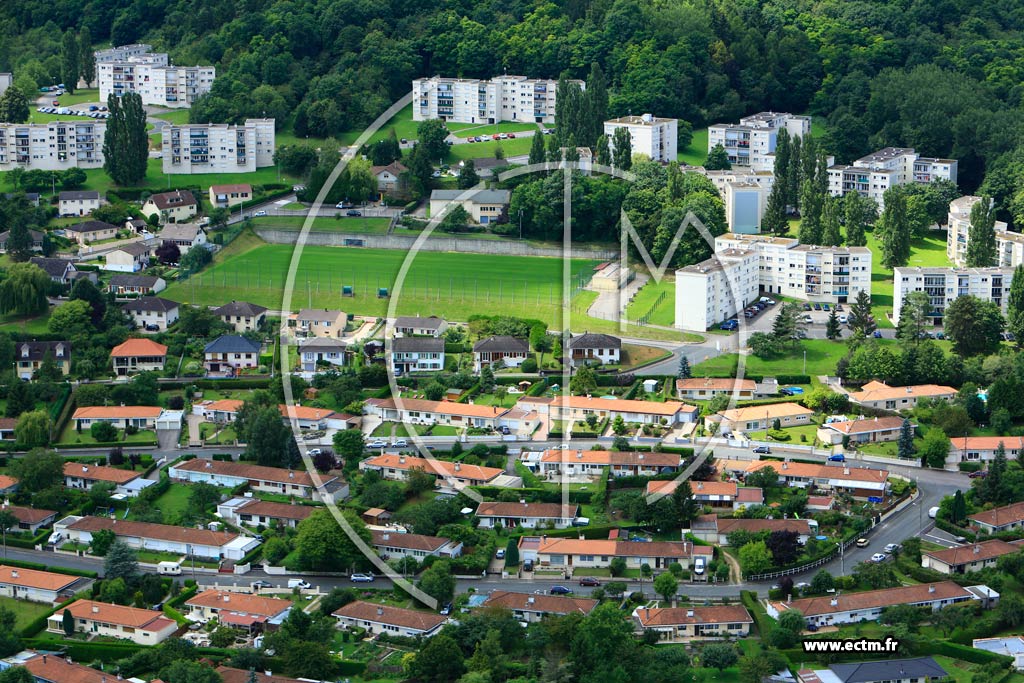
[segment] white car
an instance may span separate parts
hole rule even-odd
[[[901,545],[894,543],[889,543],[884,548],[885,553],[891,554],[897,550],[901,549]]]
[[[876,553],[871,556],[871,561],[876,563],[880,563],[885,561],[888,556],[884,553]]]
[[[312,449],[308,451],[307,450],[307,455],[311,457],[314,456],[318,456],[322,454],[322,449],[316,448],[317,449]]]
[[[403,448],[408,446],[407,439],[399,439],[394,441],[392,445],[394,447]]]
[[[368,445],[369,448],[383,448],[387,447],[387,442],[379,439],[371,442]]]
[[[363,582],[368,583],[374,581],[374,577],[369,574],[359,573],[355,573],[350,576],[350,582]]]
[[[259,210],[253,213],[253,217],[263,217],[267,216],[267,212],[264,210]]]
[[[845,314],[843,314],[838,317],[840,324],[847,324],[848,322],[848,316]]]

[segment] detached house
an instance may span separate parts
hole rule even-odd
[[[680,466],[681,458],[678,454],[655,452],[645,452],[549,449],[541,453],[539,459],[532,453],[525,454],[524,460],[526,465],[537,472],[542,478],[571,477],[597,477],[607,470],[612,476],[652,476],[677,470]]]
[[[296,331],[308,337],[336,338],[344,335],[347,323],[347,314],[341,310],[318,309],[303,309],[296,315]]]
[[[106,254],[103,266],[103,270],[130,273],[134,273],[149,267],[152,250],[146,243],[139,241],[122,245]]]
[[[258,330],[265,323],[267,308],[246,302],[233,301],[218,308],[214,309],[213,313],[228,325],[232,326],[237,333],[241,333]]]
[[[265,501],[255,498],[233,498],[217,505],[218,516],[230,522],[255,527],[269,527],[276,524],[280,528],[294,528],[302,521],[308,518],[317,508],[309,505]]]
[[[148,339],[132,338],[117,346],[111,352],[111,358],[116,376],[130,376],[140,372],[152,371],[159,372],[163,370],[167,354],[167,346]]]
[[[897,441],[903,424],[903,418],[897,417],[876,417],[872,419],[862,419],[827,423],[818,430],[824,438],[819,439],[825,443],[839,443],[843,441],[843,437],[847,437],[848,441],[855,444],[862,443]],[[912,425],[912,430],[916,427]]]
[[[310,499],[315,497],[316,485],[312,477],[308,472],[261,466],[238,462],[216,461],[195,459],[176,464],[169,468],[168,473],[171,479],[184,481],[192,483],[203,482],[222,487],[233,488],[247,483],[252,491],[293,496]],[[336,479],[334,475],[323,475],[319,478],[325,484]]]
[[[572,614],[588,615],[598,604],[597,600],[588,598],[551,595],[545,595],[499,590],[493,590],[482,605],[486,607],[497,607],[510,610],[515,618],[522,623],[535,623],[550,615],[561,616]]]
[[[147,332],[160,332],[165,331],[179,319],[179,303],[159,297],[151,297],[147,296],[131,301],[123,306],[123,310],[130,315],[138,327]]]
[[[411,424],[464,426],[495,429],[508,410],[500,407],[450,401],[432,401],[421,399],[402,399],[398,402],[393,398],[385,399],[369,399],[363,403],[366,414],[379,416],[383,420]]]
[[[721,518],[714,514],[700,516],[691,523],[691,531],[697,539],[715,544],[724,546],[728,546],[728,536],[737,531],[743,531],[754,534],[765,532],[785,531],[798,533],[798,542],[804,545],[817,528],[817,521],[805,519],[761,519]]]
[[[58,194],[58,212],[61,217],[78,216],[84,216],[90,213],[95,209],[99,208],[102,202],[99,191],[63,191]]]
[[[37,342],[37,341],[17,343],[15,348],[16,360],[16,374],[23,379],[32,379],[33,375],[47,358],[51,359],[65,376],[70,372],[71,358],[71,346],[69,342],[63,341]]]
[[[708,546],[695,546],[687,541],[659,541],[649,542],[594,539],[534,537],[524,536],[519,541],[520,558],[524,560],[531,559],[541,567],[559,569],[570,572],[575,568],[607,568],[613,558],[624,558],[627,568],[640,569],[645,563],[655,570],[666,569],[672,564],[678,562],[685,568],[689,567],[693,557],[706,555],[709,561],[713,549]]]
[[[332,366],[340,367],[346,365],[346,352],[347,344],[341,340],[329,338],[315,338],[302,342],[299,347],[299,353],[302,370],[306,372],[316,372],[319,365],[326,363]]]
[[[156,237],[163,242],[170,242],[178,246],[181,254],[184,254],[190,249],[196,246],[205,246],[208,242],[207,235],[203,228],[194,223],[167,224]]]
[[[61,595],[70,592],[73,586],[82,579],[78,576],[0,565],[0,596],[33,602],[44,603],[55,603]]]
[[[37,533],[41,528],[51,526],[57,515],[57,511],[20,506],[8,505],[0,505],[0,512],[7,512],[13,515],[17,520],[17,529],[23,531],[27,531],[33,534]]]
[[[484,367],[491,367],[493,371],[505,368],[519,367],[530,355],[530,349],[527,341],[506,335],[500,335],[491,337],[476,342],[473,347],[474,373],[480,373]]]
[[[440,485],[450,481],[462,486],[485,485],[497,485],[497,480],[505,475],[503,469],[439,460],[432,460],[411,456],[385,453],[381,455],[370,457],[360,462],[359,470],[377,470],[383,479],[402,481],[406,480],[412,470],[420,470],[434,476]],[[517,478],[513,478],[518,483],[522,482]]]
[[[429,556],[453,558],[462,554],[463,543],[445,538],[425,535],[387,531],[373,530],[371,544],[382,558],[387,560],[402,557],[412,557],[420,561]]]
[[[217,590],[205,590],[185,602],[189,617],[199,620],[217,619],[220,623],[250,629],[257,627],[261,628],[268,624],[278,625],[284,621],[293,606],[291,601],[278,598],[255,595],[246,593]]]
[[[30,228],[28,231],[30,246],[30,250],[34,252],[42,252],[44,233]],[[8,243],[10,236],[10,231],[0,232],[0,253],[6,253],[8,250]]]
[[[166,281],[159,277],[130,274],[117,274],[110,277],[106,290],[118,296],[155,294],[166,289]]]
[[[174,634],[178,628],[177,623],[164,615],[161,611],[137,608],[88,600],[78,600],[67,607],[59,610],[47,618],[47,632],[64,635],[63,618],[65,610],[69,610],[74,618],[75,631],[89,634],[130,640],[136,644],[150,646],[159,644]]]
[[[232,532],[214,531],[201,528],[183,527],[103,517],[85,517],[69,516],[56,523],[53,529],[71,542],[91,544],[94,534],[104,530],[112,532],[132,548],[214,559],[240,560],[247,553],[259,545],[259,540]]]
[[[795,403],[779,403],[756,406],[752,406],[725,410],[708,417],[705,421],[709,424],[720,422],[722,432],[741,431],[755,431],[769,429],[777,419],[783,428],[787,427],[810,424],[814,411]]]
[[[407,171],[406,167],[397,161],[385,166],[375,166],[371,167],[371,174],[376,180],[378,192],[384,194],[396,192],[398,188],[401,174]]]
[[[118,230],[117,226],[105,222],[92,220],[79,223],[65,228],[65,236],[69,239],[78,243],[83,246],[90,243],[102,240],[111,239],[116,237]]]
[[[665,424],[669,426],[695,421],[698,411],[697,407],[674,401],[661,402],[640,400],[604,398],[589,396],[557,396],[555,397],[523,397],[517,403],[518,407],[535,410],[542,414],[546,414],[551,420],[574,421],[584,421],[591,413],[601,420],[621,416],[624,421],[645,424]]]
[[[689,378],[676,380],[677,397],[681,399],[694,400],[708,400],[721,395],[732,396],[737,400],[749,400],[755,398],[756,384],[753,380],[745,379],[721,378]]]
[[[633,621],[641,631],[658,633],[660,642],[678,642],[704,637],[745,637],[749,635],[753,619],[749,612],[742,605],[723,605],[717,606],[669,607],[637,607],[632,614]]]
[[[70,489],[89,490],[96,484],[103,483],[111,483],[117,486],[122,486],[139,478],[142,473],[133,471],[98,465],[66,462],[63,467],[64,481],[65,487]]]
[[[234,374],[240,369],[257,368],[259,364],[259,357],[262,346],[260,343],[238,335],[224,335],[204,346],[204,366],[209,374]]]
[[[396,337],[391,342],[391,364],[393,373],[397,375],[418,372],[436,372],[444,369],[445,363],[444,340],[440,338],[426,337]]]
[[[449,210],[449,205],[454,203],[461,204],[474,223],[485,224],[497,222],[503,215],[510,201],[511,191],[507,190],[491,190],[479,189],[477,190],[433,190],[430,195],[429,206],[431,216],[437,216],[443,211]]]
[[[921,567],[932,569],[944,574],[964,574],[995,566],[999,557],[1010,554],[1021,552],[1021,546],[998,539],[992,539],[976,543],[953,547],[937,551],[927,551],[922,553]]]
[[[424,317],[418,317],[400,316],[395,319],[394,326],[394,334],[397,336],[425,336],[438,337],[442,335],[447,328],[447,324],[443,319],[436,316]]]
[[[226,185],[212,185],[209,189],[209,200],[211,205],[217,208],[230,208],[252,200],[252,186],[249,184],[230,184]]]
[[[894,659],[878,661],[863,661],[831,664],[827,669],[814,670],[804,669],[798,672],[799,683],[934,683],[951,679],[950,674],[931,657],[920,657],[911,659]]]
[[[4,661],[16,666],[24,666],[29,672],[33,681],[37,683],[106,683],[107,675],[103,672],[68,660],[53,654],[39,654],[28,650]]]
[[[37,266],[41,269],[49,276],[52,281],[62,284],[69,284],[76,278],[78,271],[72,261],[66,259],[43,257],[31,257],[29,262]]]
[[[619,364],[621,360],[621,339],[610,335],[594,333],[587,333],[570,338],[569,343],[570,354],[573,365],[598,364]]]
[[[971,515],[968,518],[973,525],[985,532],[992,534],[1024,527],[1024,502],[1018,502],[1009,505],[985,511]]]
[[[482,528],[493,528],[500,526],[506,529],[512,529],[516,527],[531,528],[547,528],[562,529],[570,527],[577,516],[579,509],[577,505],[562,505],[555,503],[500,502],[480,502],[475,514]]]
[[[1016,436],[971,437],[965,436],[951,439],[951,447],[947,462],[951,464],[961,462],[979,462],[983,463],[992,461],[998,448],[1002,444],[1007,459],[1016,460],[1024,450],[1024,437]]]
[[[131,426],[140,429],[155,429],[157,420],[163,412],[161,408],[156,406],[87,406],[76,409],[72,417],[76,425],[76,429],[83,430],[88,430],[92,424],[99,422],[107,422],[121,429]]]
[[[159,193],[150,196],[141,209],[142,214],[148,216],[157,215],[160,224],[184,222],[196,216],[198,212],[198,204],[191,192],[187,190],[180,190],[171,192]]]
[[[343,629],[354,628],[362,628],[372,635],[384,634],[408,637],[430,637],[437,634],[448,619],[444,616],[434,613],[360,601],[354,601],[336,610],[333,614]]]
[[[880,381],[871,381],[864,385],[861,390],[850,394],[850,401],[855,404],[877,409],[894,410],[909,410],[915,408],[919,400],[923,398],[934,398],[946,400],[951,400],[957,396],[957,390],[951,387],[931,384],[900,387],[892,387]]]

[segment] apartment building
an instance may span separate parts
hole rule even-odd
[[[412,84],[413,94],[413,121],[433,119],[464,123],[482,123],[493,124],[505,121],[514,121],[538,123],[553,123],[555,119],[555,108],[557,81],[548,79],[532,79],[522,76],[505,74],[488,80],[433,77],[414,80]],[[585,82],[574,81],[584,88]]]
[[[0,75],[0,96],[13,84],[13,74],[9,72],[2,72]]]
[[[957,198],[950,203],[947,221],[947,259],[958,267],[966,267],[966,253],[970,228],[970,215],[972,207],[982,199],[978,196],[968,195]],[[997,246],[997,265],[1003,267],[1016,267],[1024,262],[1024,234],[1009,231],[1007,223],[1000,221],[995,221],[994,227]]]
[[[209,92],[216,77],[215,66],[173,66],[166,53],[153,53],[150,46],[144,44],[96,52],[96,73],[101,101],[106,101],[110,95],[120,96],[133,92],[140,95],[144,105],[154,105],[172,108],[189,108],[199,96]]]
[[[104,162],[103,145],[106,129],[106,122],[97,120],[76,121],[70,120],[59,120],[46,123],[30,124],[0,123],[0,170],[6,171],[15,168],[58,171],[73,168],[89,169],[102,167]]]
[[[608,137],[610,150],[614,150],[613,138],[616,130],[623,128],[627,130],[630,136],[632,153],[645,155],[656,161],[667,163],[675,161],[677,156],[677,134],[678,120],[669,118],[660,118],[648,113],[640,116],[626,116],[610,120],[604,122],[604,134]]]
[[[751,251],[758,255],[757,276],[759,289],[769,294],[778,294],[803,300],[834,303],[844,303],[854,300],[861,290],[871,293],[872,252],[866,247],[841,247],[801,245],[797,239],[765,235],[738,234],[733,232],[715,238],[715,251],[740,250]]]
[[[703,331],[715,324],[739,314],[747,304],[757,298],[759,285],[758,270],[760,258],[757,252],[744,249],[725,249],[718,252],[711,258],[700,263],[687,266],[676,271],[675,326],[682,329]]]
[[[959,296],[970,295],[986,301],[992,301],[999,306],[1004,317],[1007,313],[1009,287],[1013,276],[1014,267],[968,268],[928,267],[899,267],[894,269],[894,284],[893,321],[898,324],[905,299],[911,292],[920,291],[927,293],[931,307],[930,316],[936,324],[940,324],[946,308]]]
[[[165,125],[162,130],[163,173],[171,174],[251,173],[260,168],[272,166],[275,147],[275,119],[247,119],[243,125],[225,124],[199,124]]]
[[[880,209],[884,206],[883,195],[889,188],[909,183],[928,184],[942,179],[957,183],[957,160],[922,157],[913,149],[888,147],[856,160],[852,165],[830,165],[828,169],[829,192],[834,196],[843,196],[851,192],[857,192],[863,196],[873,199]]]
[[[749,168],[755,171],[772,171],[774,167],[774,155],[779,131],[785,128],[790,136],[801,137],[810,133],[811,119],[807,116],[798,116],[788,113],[763,112],[740,119],[739,124],[716,124],[709,127],[708,152],[718,145],[722,145],[728,154],[730,163],[735,167]]]

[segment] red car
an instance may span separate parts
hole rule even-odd
[[[507,134],[509,139],[513,139],[517,136],[514,135],[516,134],[511,132]]]
[[[579,585],[582,586],[596,587],[601,585],[600,581],[596,578],[592,577],[584,577],[579,580]]]

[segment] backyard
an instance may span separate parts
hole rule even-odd
[[[837,362],[847,353],[847,346],[823,339],[809,339],[801,341],[799,350],[778,357],[763,359],[751,354],[744,356],[746,374],[767,376],[778,375],[807,374],[812,376],[834,374]],[[738,354],[724,354],[693,365],[693,376],[735,376],[738,362]],[[879,339],[875,342],[884,345],[896,344],[895,340]]]
[[[18,629],[25,627],[34,620],[47,614],[53,609],[50,605],[43,603],[38,603],[5,597],[0,597],[0,609],[7,609],[14,613],[16,620],[16,626]]]

